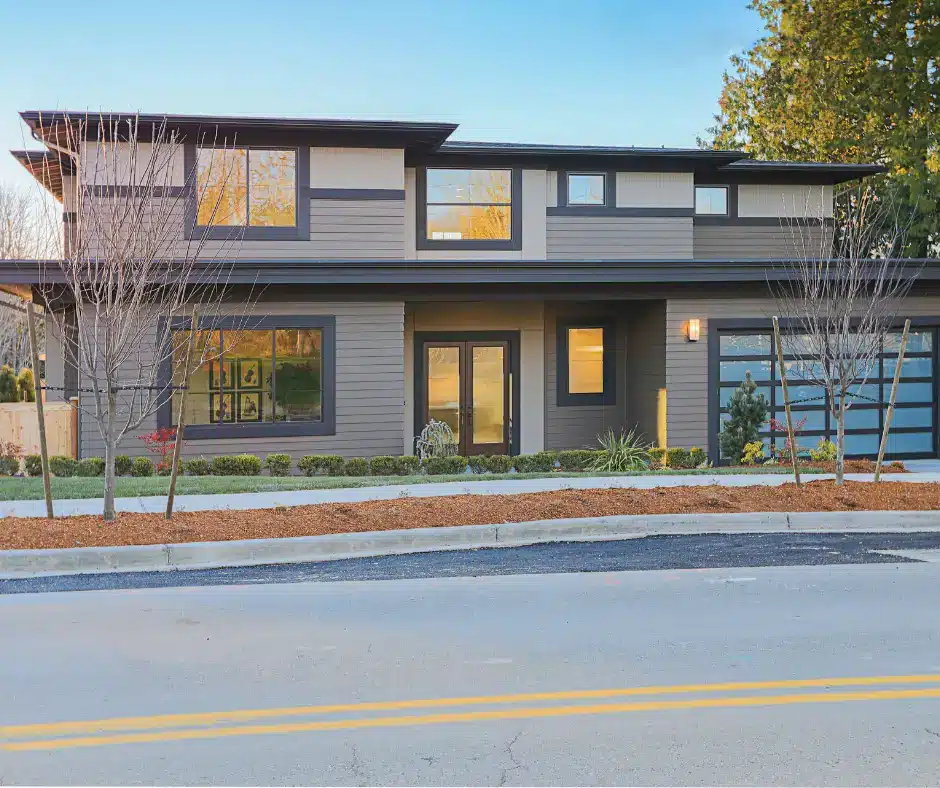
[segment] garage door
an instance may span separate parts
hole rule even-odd
[[[937,419],[935,328],[922,328],[911,332],[897,394],[896,407],[886,453],[889,459],[937,457],[936,429]],[[770,404],[772,416],[783,426],[783,431],[775,430],[769,422],[762,434],[765,445],[782,447],[786,438],[784,403],[771,332],[720,331],[718,339],[717,379],[718,421],[714,426],[718,433],[728,416],[727,406],[733,393],[748,372]],[[873,457],[877,454],[897,358],[901,334],[899,330],[890,335],[868,380],[855,384],[855,402],[846,414],[846,455],[852,457]],[[830,413],[824,389],[800,376],[801,361],[785,356],[789,392],[795,425],[800,426],[798,444],[801,448],[813,448],[822,437],[834,440],[837,425]]]

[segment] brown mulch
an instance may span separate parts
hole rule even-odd
[[[120,513],[118,523],[106,524],[99,517],[83,516],[49,520],[34,518],[4,518],[0,523],[0,549],[57,548],[61,547],[127,545],[302,536],[440,526],[483,524],[546,519],[632,514],[707,513],[773,511],[940,510],[940,483],[903,484],[848,482],[840,489],[831,481],[816,480],[797,490],[791,482],[779,487],[736,487],[717,486],[657,488],[649,490],[625,489],[570,490],[517,495],[469,495],[428,498],[409,498],[348,504],[323,504],[271,510],[194,512],[177,514],[169,524],[161,515]]]

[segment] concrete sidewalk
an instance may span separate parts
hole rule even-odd
[[[468,481],[311,490],[300,490],[234,494],[184,495],[176,497],[175,511],[258,510],[326,503],[352,503],[376,500],[391,500],[408,497],[449,497],[457,495],[505,495],[575,489],[597,489],[620,488],[647,489],[664,487],[719,485],[724,486],[777,486],[793,481],[789,474],[698,474],[700,475],[591,477],[587,476],[533,479],[473,480]],[[54,501],[56,516],[100,515],[103,504],[102,499],[67,499]],[[166,505],[165,495],[134,498],[119,498],[116,502],[117,510],[125,512],[164,513]],[[42,500],[0,501],[0,517],[45,517],[45,506]],[[940,483],[940,472],[923,473],[884,474],[883,481],[911,483]],[[847,479],[857,481],[872,481],[872,474],[846,474]],[[831,474],[806,475],[807,480],[832,479]]]

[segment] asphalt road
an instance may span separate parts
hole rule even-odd
[[[903,559],[877,552],[877,562],[796,566],[431,577],[357,581],[256,583],[0,596],[0,784],[99,784],[562,785],[613,784],[935,785],[940,763],[940,552],[908,540]]]

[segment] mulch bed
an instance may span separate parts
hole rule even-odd
[[[549,519],[634,514],[705,513],[777,511],[940,510],[940,483],[884,483],[848,482],[841,489],[826,479],[806,483],[800,491],[791,482],[778,487],[737,487],[713,486],[636,489],[569,490],[517,495],[469,495],[428,498],[406,498],[350,504],[324,504],[269,510],[178,513],[170,523],[160,515],[120,513],[118,523],[106,524],[98,517],[84,516],[48,520],[36,518],[4,518],[0,523],[0,549],[17,549],[150,544],[303,536],[441,526],[484,524]]]

